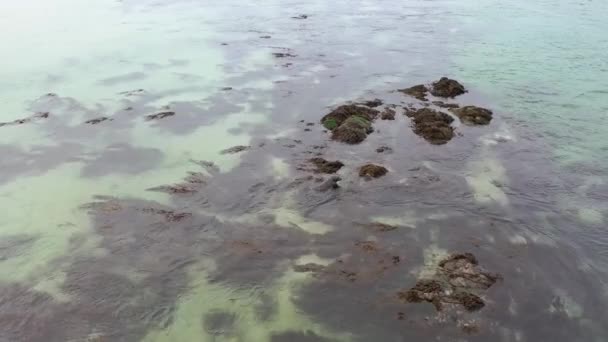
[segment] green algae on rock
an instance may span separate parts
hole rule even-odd
[[[332,131],[332,140],[335,140],[349,144],[356,144],[360,143],[366,139],[367,135],[373,131],[370,120],[362,116],[355,115],[346,119],[342,124]]]
[[[366,119],[370,121],[376,118],[380,113],[378,110],[373,109],[353,104],[343,105],[338,107],[326,115],[321,119],[321,122],[327,129],[332,130],[339,126],[352,116],[358,116]]]

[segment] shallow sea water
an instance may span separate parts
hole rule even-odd
[[[3,61],[0,71],[0,123],[48,112],[50,116],[0,129],[0,341],[400,341],[423,340],[476,341],[605,341],[608,303],[608,164],[608,127],[603,123],[608,115],[608,4],[597,1],[404,1],[240,1],[134,0],[85,2],[73,0],[28,0],[0,4],[0,33]],[[471,91],[455,101],[489,107],[496,113],[489,127],[457,126],[458,136],[445,145],[433,146],[413,134],[408,117],[374,123],[375,131],[361,145],[349,146],[330,141],[317,121],[337,104],[376,98],[403,105],[417,101],[393,90],[435,80],[444,75],[458,79]],[[418,279],[433,276],[438,262],[454,252],[473,252],[484,267],[503,278],[482,295],[487,305],[475,314],[456,308],[437,313],[431,304],[403,304],[396,292],[412,287]],[[344,162],[339,191],[319,192],[306,167],[314,154]],[[358,167],[370,161],[389,168],[387,176],[370,182],[358,178]],[[298,273],[294,266],[312,263],[327,266],[322,274]],[[219,153],[237,144],[252,147],[238,154]],[[146,115],[171,111],[176,114],[160,120],[146,120]],[[372,221],[398,226],[392,231],[375,230]],[[376,153],[380,145],[392,146],[392,153]],[[111,119],[92,125],[84,122],[101,117]],[[272,53],[290,53],[294,57],[276,58]]]

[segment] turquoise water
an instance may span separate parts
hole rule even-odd
[[[391,341],[437,339],[484,341],[603,341],[606,334],[603,313],[608,306],[607,214],[608,106],[608,4],[597,1],[391,1],[266,1],[262,3],[134,0],[85,2],[73,0],[29,0],[0,4],[0,41],[3,47],[0,75],[0,122],[9,122],[48,112],[50,117],[0,127],[0,207],[0,341]],[[401,106],[413,101],[391,91],[446,76],[458,78],[471,92],[456,101],[492,107],[496,116],[489,127],[457,127],[458,137],[445,146],[432,147],[411,132],[409,119],[401,115],[393,123],[379,122],[366,142],[354,148],[331,142],[318,126],[307,126],[299,121],[315,123],[334,105],[378,97]],[[503,275],[504,281],[483,295],[488,307],[478,313],[435,313],[430,305],[405,305],[395,300],[395,293],[432,274],[437,263],[450,253],[473,251],[485,266]],[[317,151],[345,163],[339,193],[318,193],[301,166]],[[355,167],[371,160],[388,166],[389,176],[373,182],[360,182]],[[339,270],[336,280],[293,271],[291,265],[313,263]],[[184,177],[198,180],[189,194],[149,190],[182,182]],[[397,231],[385,235],[362,228],[371,221],[399,226]],[[353,246],[353,241],[372,241],[382,250],[371,256]],[[393,271],[377,273],[378,265],[398,255],[402,261]],[[252,146],[242,154],[224,154],[220,151],[236,145]],[[176,115],[155,122],[145,116],[168,111]],[[381,145],[392,146],[394,153],[380,156],[374,150]],[[477,333],[462,332],[465,324],[480,326]],[[111,119],[92,126],[85,121],[102,117]],[[350,272],[358,275],[357,282],[339,277]],[[282,59],[272,55],[278,52],[295,55]]]
[[[454,47],[455,62],[458,74],[472,80],[503,108],[534,127],[538,134],[550,143],[559,162],[565,164],[581,162],[604,163],[608,142],[602,138],[606,133],[606,126],[602,124],[608,112],[606,93],[608,75],[607,50],[608,40],[605,35],[607,24],[603,18],[608,12],[608,5],[597,1],[552,1],[504,3],[489,1],[462,7],[469,13],[464,19],[463,40]]]

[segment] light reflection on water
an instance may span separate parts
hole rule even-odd
[[[591,340],[604,334],[601,312],[605,312],[608,257],[605,253],[606,188],[603,170],[605,98],[606,50],[604,4],[544,1],[538,4],[446,1],[376,2],[361,1],[266,3],[122,0],[97,2],[30,0],[0,5],[0,40],[7,49],[0,75],[0,123],[26,117],[33,111],[50,111],[50,119],[20,126],[1,127],[0,204],[6,213],[0,220],[0,327],[0,341],[191,341],[352,341],[446,338],[473,340]],[[495,108],[498,116],[489,128],[458,128],[463,136],[438,149],[412,135],[407,118],[375,124],[377,132],[356,148],[328,142],[318,126],[305,133],[303,120],[316,123],[329,106],[352,100],[379,97],[396,104],[407,100],[389,91],[447,75],[457,76],[473,91],[461,99]],[[453,251],[473,251],[485,266],[503,274],[504,282],[487,294],[488,308],[478,314],[457,317],[477,321],[482,332],[469,336],[424,306],[405,306],[394,299],[394,292],[411,286],[420,275],[429,275],[442,257]],[[340,192],[318,193],[297,169],[323,144],[325,157],[345,161]],[[319,258],[332,269],[357,273],[358,278],[321,278],[293,271],[291,265]],[[147,189],[178,182],[190,172],[204,172],[198,193],[172,195]],[[362,182],[356,175],[356,166],[371,161],[383,163],[392,171],[380,181]],[[371,220],[401,226],[396,232],[380,233],[364,228]],[[383,252],[371,256],[352,246],[355,241],[375,241]],[[404,261],[392,271],[377,273],[378,264],[397,255]],[[250,152],[225,156],[218,152],[233,145],[252,145]],[[156,122],[145,121],[144,116],[174,109],[176,116]],[[374,149],[383,143],[393,147],[393,154],[378,155]],[[200,170],[199,160],[213,161],[218,169]],[[103,116],[114,119],[92,126],[82,123]],[[296,57],[273,58],[274,52],[289,52]],[[578,39],[574,28],[586,30],[585,39]],[[403,322],[395,317],[403,310],[408,318]],[[81,206],[94,201],[99,204],[84,210]],[[291,18],[301,14],[310,15],[304,20]],[[576,12],[571,22],[562,18]]]

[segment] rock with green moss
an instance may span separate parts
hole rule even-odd
[[[380,113],[379,111],[374,109],[353,104],[348,105],[343,105],[338,107],[326,115],[321,119],[321,123],[329,130],[333,130],[337,128],[341,125],[349,118],[352,116],[359,116],[364,118],[370,121],[377,117]]]
[[[332,139],[338,141],[350,144],[356,144],[362,142],[373,130],[371,122],[381,113],[375,109],[354,104],[340,106],[335,109],[323,117],[321,121],[324,127],[332,132]]]
[[[371,121],[363,117],[359,116],[352,116],[347,119],[337,128],[332,132],[332,139],[338,141],[343,142],[349,144],[356,144],[360,143],[366,139],[367,135],[374,131],[371,125]]]
[[[337,128],[338,126],[337,120],[334,118],[329,118],[321,122],[326,129],[330,130],[333,130]]]

